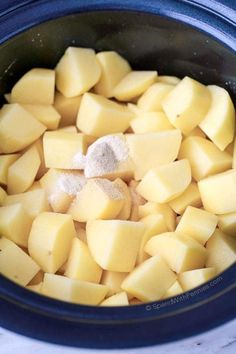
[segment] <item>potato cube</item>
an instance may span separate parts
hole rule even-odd
[[[167,84],[176,85],[181,81],[178,77],[174,76],[160,75],[159,75],[157,79],[158,82],[167,83]]]
[[[71,125],[70,126],[66,126],[59,129],[61,131],[63,131],[73,133],[78,133],[77,128],[75,126]],[[89,140],[88,141],[87,137],[86,135],[87,144]]]
[[[38,272],[40,270],[39,266],[35,263],[33,259],[26,254],[23,250],[10,240],[1,236],[0,237],[0,266],[1,274],[12,280],[17,283],[25,287],[30,281]]]
[[[169,202],[170,207],[178,214],[183,214],[183,213],[188,206],[201,207],[202,205],[201,198],[197,183],[193,182],[190,183],[190,184],[184,192],[178,197],[174,199]]]
[[[139,219],[148,216],[146,215],[159,214],[163,215],[168,231],[174,231],[176,225],[175,224],[175,217],[176,217],[175,213],[170,207],[168,204],[161,204],[152,202],[148,202],[143,205],[139,205]]]
[[[144,92],[156,81],[157,77],[157,72],[155,71],[131,71],[121,79],[117,85],[115,87],[113,91],[113,95],[117,100],[124,101],[130,101],[131,99],[136,97],[140,95]]]
[[[198,181],[210,175],[222,172],[232,167],[232,156],[228,153],[220,150],[210,141],[200,137],[192,136],[185,139],[181,145],[179,153],[179,159],[188,159],[190,164],[193,178]]]
[[[138,194],[136,190],[138,183],[137,181],[133,180],[132,179],[129,183],[129,187],[131,198],[131,207],[130,220],[133,221],[139,221],[139,206],[145,204],[146,200]]]
[[[90,250],[95,260],[103,269],[121,272],[129,272],[134,268],[142,237],[146,228],[143,223],[137,222],[118,220],[94,220],[88,222],[86,227],[88,244]]]
[[[106,286],[90,282],[72,279],[59,275],[52,274],[46,273],[44,277],[42,288],[42,294],[51,297],[61,300],[79,304],[90,305],[98,305],[105,297],[108,290]]]
[[[152,168],[169,163],[175,160],[178,154],[181,142],[181,132],[178,130],[169,130],[165,131],[152,133],[140,134],[127,134],[126,138],[129,150],[129,154],[133,161],[135,166],[135,179],[139,180]]]
[[[114,183],[108,180],[104,179],[97,179],[89,179],[84,187],[73,202],[68,210],[68,214],[71,214],[73,219],[77,221],[84,222],[89,220],[100,219],[114,219],[119,213],[124,204],[125,198],[124,194],[120,190]]]
[[[189,185],[191,181],[191,171],[190,166],[188,160],[184,159],[170,163],[148,171],[140,183],[137,188],[138,193],[146,199],[150,201],[161,203],[166,203],[182,194],[186,189]]]
[[[34,118],[34,116],[27,111],[21,106],[18,104],[5,104],[0,111],[0,148],[3,153],[10,153],[19,151],[26,147],[39,138],[43,134],[46,129],[46,127]]]
[[[174,86],[170,84],[159,82],[157,82],[148,88],[139,99],[137,104],[139,108],[145,111],[155,111],[157,112],[162,111],[162,104],[164,97],[173,90]]]
[[[126,60],[121,56],[117,53],[113,51],[105,51],[103,52],[99,52],[96,56],[101,68],[101,75],[99,80],[94,89],[96,93],[109,98],[113,96],[113,90],[116,85],[131,71],[131,68],[127,60]]]
[[[185,234],[191,237],[203,245],[207,242],[210,237],[214,232],[216,228],[218,220],[217,216],[204,210],[190,206],[188,206],[183,214],[179,223],[175,231],[181,234]]]
[[[187,291],[199,286],[213,278],[216,274],[216,270],[212,267],[208,267],[210,268],[197,269],[184,272],[179,274],[178,279],[184,291]]]
[[[45,162],[43,148],[43,142],[42,137],[41,137],[32,144],[31,147],[35,147],[37,149],[40,159],[41,162],[37,173],[36,175],[36,179],[40,179],[47,171],[48,170],[45,165]]]
[[[31,256],[41,267],[44,272],[54,273],[64,264],[68,257],[71,246],[72,240],[76,235],[76,234],[72,219],[70,215],[56,213],[44,212],[37,216],[33,222],[28,242],[28,249]]]
[[[118,178],[114,181],[114,184],[120,191],[123,194],[124,198],[124,202],[122,207],[116,218],[120,220],[125,220],[129,219],[130,216],[132,203],[130,190],[129,189],[127,185],[122,179]]]
[[[34,218],[42,212],[51,210],[44,190],[42,189],[37,189],[35,190],[26,192],[13,195],[7,195],[5,199],[3,204],[6,205],[10,205],[18,203],[21,203],[25,210],[31,218]]]
[[[68,132],[60,131],[56,131],[54,132],[45,132],[43,139],[43,145],[45,161],[46,167],[51,168],[73,169],[75,165],[75,158],[77,154],[84,154],[86,150],[86,143],[84,134],[76,133],[78,134]]]
[[[133,117],[133,113],[130,112],[127,107],[110,100],[104,97],[91,93],[87,93],[83,95],[80,106],[77,118],[77,128],[86,134],[91,135],[95,137],[100,137],[109,134],[124,132],[128,129],[130,122]]]
[[[123,272],[116,272],[105,270],[104,270],[102,274],[102,278],[100,283],[107,286],[109,289],[107,296],[111,296],[118,293],[122,292],[121,285],[121,284],[125,278],[126,278],[129,273]]]
[[[224,150],[228,144],[232,143],[235,133],[235,109],[229,94],[226,90],[220,87],[213,85],[207,87],[211,95],[211,104],[208,112],[204,119],[200,122],[200,127],[203,131],[213,142],[220,150]]]
[[[187,134],[187,136],[198,136],[204,138],[206,138],[206,136],[202,130],[197,126],[197,127],[193,129],[190,133]]]
[[[41,163],[40,157],[36,147],[32,146],[34,147],[29,148],[29,149],[9,167],[8,172],[7,190],[9,194],[15,194],[24,192],[32,185],[34,180],[36,176]]]
[[[88,281],[96,283],[99,283],[102,275],[102,270],[92,257],[88,247],[86,244],[77,238],[73,238],[71,249],[70,251],[68,260],[66,264],[65,271],[65,276],[70,277],[68,278]]]
[[[80,95],[85,92],[90,90],[98,81],[101,74],[101,70],[100,66],[93,49],[83,48],[68,47],[58,63],[56,67],[56,84],[57,90],[61,92],[64,96],[69,97],[74,97]]]
[[[159,254],[167,263],[172,270],[178,273],[190,270],[199,268],[204,267],[206,261],[207,255],[206,249],[203,246],[193,239],[187,236],[173,232],[169,232],[153,236],[146,244],[144,251],[153,256]]]
[[[22,106],[30,113],[40,122],[47,127],[48,130],[54,130],[58,128],[61,117],[61,116],[52,105],[40,105],[26,104]]]
[[[11,93],[11,103],[32,104],[43,104],[48,105],[53,104],[54,99],[55,83],[55,71],[53,70],[41,68],[33,68],[21,77],[13,87]]]
[[[131,121],[130,125],[132,129],[135,134],[149,133],[163,131],[167,130],[174,129],[174,128],[170,123],[168,119],[164,113],[162,112],[144,112],[143,114],[139,114],[136,118]]]
[[[7,180],[8,170],[11,165],[20,157],[20,154],[9,154],[7,155],[1,155],[0,158],[0,184],[5,185],[7,185]]]
[[[236,241],[235,237],[232,237],[221,232],[221,231],[217,229],[208,241],[206,245],[207,253],[208,251],[208,256],[206,264],[207,267],[214,267],[217,273],[221,273],[223,271],[236,261]]]
[[[113,295],[106,299],[101,302],[100,306],[124,306],[129,305],[128,297],[127,296],[126,292],[120,292],[120,293]]]
[[[176,280],[174,284],[168,289],[163,298],[167,298],[176,296],[182,293],[183,291],[183,290],[179,282]]]
[[[215,214],[224,214],[234,212],[236,211],[236,168],[228,171],[211,176],[208,177],[198,182],[198,185],[203,205],[206,210]]]
[[[28,239],[32,223],[32,219],[30,217],[23,208],[21,204],[14,204],[8,206],[0,207],[0,234],[11,240],[20,246],[27,248],[28,244]]]
[[[61,115],[60,126],[61,127],[65,127],[71,125],[75,125],[77,116],[81,101],[82,97],[82,95],[77,96],[68,98],[68,97],[63,96],[60,92],[56,92],[55,95],[54,106],[57,111]]]
[[[234,213],[223,214],[218,216],[218,226],[221,231],[226,234],[231,236],[236,237],[236,212],[232,212]]]
[[[168,289],[176,280],[176,275],[171,270],[161,257],[157,255],[148,259],[135,268],[124,280],[121,286],[123,290],[131,294],[135,297],[142,301],[155,301],[161,299]]]
[[[204,118],[207,113],[210,106],[211,100],[209,89],[197,81],[186,76],[180,83],[176,85],[172,91],[165,97],[162,104],[164,111],[169,119],[172,125],[181,130],[184,134],[190,133]]]
[[[6,191],[0,186],[0,206],[2,206],[7,195]]]

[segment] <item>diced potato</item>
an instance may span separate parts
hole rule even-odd
[[[223,172],[232,167],[232,156],[228,153],[220,150],[210,141],[200,137],[192,136],[187,138],[182,142],[179,153],[179,158],[184,160],[184,158],[188,159],[190,164],[193,178],[198,181],[210,175],[218,173]]]
[[[236,212],[232,212],[234,213],[223,214],[218,216],[218,225],[220,230],[227,234],[231,236],[236,237]]]
[[[146,113],[135,104],[133,103],[127,103],[127,106],[130,111],[131,112],[136,116],[142,115],[142,114]]]
[[[191,171],[190,166],[188,160],[184,159],[167,164],[154,169],[149,170],[143,178],[137,188],[138,193],[146,199],[150,201],[161,203],[165,203],[171,200],[176,198],[184,192],[189,185],[191,181]]]
[[[20,193],[15,195],[8,195],[5,199],[3,204],[6,205],[10,205],[18,203],[22,204],[25,210],[29,215],[32,218],[34,218],[42,212],[51,210],[44,190],[42,189],[35,189],[37,190],[29,191],[24,193]]]
[[[89,179],[84,187],[73,202],[68,210],[68,213],[71,214],[73,219],[77,221],[84,222],[89,220],[100,219],[114,219],[119,213],[124,204],[125,200],[125,196],[116,185],[116,184],[108,180],[104,179],[97,179]]]
[[[116,294],[106,299],[101,302],[100,306],[124,306],[129,305],[128,297],[127,296],[126,292],[123,292]]]
[[[40,157],[38,152],[35,146],[30,148],[8,168],[7,190],[9,194],[14,194],[21,193],[27,190],[32,184],[36,176],[41,163]]]
[[[184,291],[187,291],[199,286],[213,278],[216,274],[216,270],[212,267],[207,268],[199,269],[187,271],[179,274],[178,279]]]
[[[86,244],[87,244],[87,236],[85,228],[86,228],[86,224],[84,223],[80,223],[76,221],[74,221],[74,224],[76,232],[78,238]]]
[[[132,120],[130,124],[130,125],[132,129],[135,134],[149,133],[163,131],[167,130],[174,129],[174,128],[170,123],[168,119],[164,113],[162,112],[145,112],[142,114],[138,115],[138,117]]]
[[[41,186],[39,181],[35,181],[31,186],[31,187],[27,189],[27,191],[31,191],[35,190],[42,189],[42,186]]]
[[[200,195],[197,183],[193,182],[190,183],[190,184],[184,192],[178,197],[174,199],[169,202],[170,207],[178,214],[183,214],[183,213],[188,206],[201,207],[202,204]]]
[[[42,284],[42,282],[44,277],[44,273],[41,269],[31,280],[28,285],[32,286],[35,285]]]
[[[54,106],[61,116],[60,125],[61,127],[65,127],[71,125],[75,125],[77,116],[81,101],[82,97],[80,94],[80,96],[70,97],[70,98],[63,96],[60,92],[56,92],[55,95]]]
[[[71,246],[72,240],[76,235],[76,234],[72,219],[70,215],[56,213],[44,212],[37,216],[33,222],[28,242],[28,247],[29,253],[34,260],[39,264],[43,271],[51,273],[54,273],[64,264],[68,257]]]
[[[105,51],[103,52],[99,52],[96,56],[101,68],[101,75],[99,80],[94,89],[96,93],[104,96],[108,98],[113,97],[113,91],[114,87],[118,84],[122,78],[131,71],[131,68],[127,60],[126,60],[117,53],[113,51]]]
[[[203,245],[207,242],[210,237],[214,232],[216,228],[218,220],[217,216],[204,210],[190,206],[188,206],[183,214],[181,219],[175,231],[181,234],[185,234],[191,237]]]
[[[176,280],[176,276],[162,259],[161,257],[157,255],[148,259],[142,263],[131,272],[124,280],[121,286],[123,290],[124,290],[131,294],[135,297],[142,301],[152,301],[159,300],[165,294],[168,289]]]
[[[44,154],[46,167],[51,168],[73,169],[75,165],[75,158],[78,153],[84,154],[86,150],[86,146],[85,135],[80,133],[74,134],[76,133],[65,132],[60,130],[53,132],[47,132],[44,134],[43,141]]]
[[[222,173],[216,174],[212,176],[206,178],[198,182],[198,185],[203,205],[206,210],[215,214],[224,214],[234,212],[236,211],[236,169],[232,169]]]
[[[127,185],[122,179],[118,178],[114,181],[114,185],[116,185],[124,197],[124,202],[122,207],[116,218],[120,220],[125,220],[129,219],[131,211],[132,204],[131,195],[130,191]]]
[[[73,133],[78,133],[77,128],[75,126],[71,125],[70,126],[66,126],[59,129],[61,131],[63,131]],[[86,138],[88,144],[88,140],[86,136]]]
[[[111,296],[118,293],[122,292],[121,285],[121,284],[125,278],[126,278],[129,273],[123,272],[116,272],[105,270],[104,270],[102,274],[102,278],[100,283],[107,286],[109,289],[107,296]]]
[[[150,238],[155,235],[163,233],[168,231],[166,223],[163,215],[161,214],[150,214],[145,217],[140,219],[140,223],[141,222],[145,225],[146,229],[141,241],[141,243],[139,251],[137,258],[136,264],[139,264],[148,258],[148,255],[144,250],[145,245]]]
[[[24,109],[21,105],[17,104],[6,104],[1,108],[0,113],[0,149],[5,153],[9,153],[16,152],[26,147],[39,138],[43,134],[46,129],[46,127],[34,118],[34,116]]]
[[[219,230],[217,228],[215,232],[208,241],[206,245],[207,253],[208,251],[208,256],[206,264],[207,267],[214,267],[217,273],[221,273],[223,271],[236,261],[236,241],[235,237],[232,237],[223,233]]]
[[[29,216],[24,209],[21,204],[15,204],[7,206],[0,207],[0,235],[2,235],[16,243],[18,245],[27,248],[28,244],[28,239],[32,224],[32,220]]]
[[[139,180],[152,168],[169,163],[175,160],[177,156],[180,147],[181,139],[181,132],[178,130],[169,130],[165,131],[153,133],[139,134],[127,134],[126,138],[129,150],[129,154],[133,161],[135,166],[135,179]]]
[[[155,111],[157,112],[162,111],[162,104],[163,100],[167,95],[169,93],[173,90],[174,86],[170,84],[161,82],[157,82],[148,88],[139,99],[137,104],[139,108],[145,111]]]
[[[25,287],[29,290],[39,293],[41,293],[42,285],[43,284],[41,281],[41,283],[33,285],[28,285]]]
[[[40,269],[38,265],[34,262],[32,258],[27,255],[23,250],[10,240],[1,236],[0,237],[0,266],[1,274],[12,280],[17,283],[25,287],[36,274],[37,274]]]
[[[131,71],[125,76],[120,81],[115,87],[113,91],[113,95],[117,100],[124,101],[128,101],[140,95],[144,92],[156,81],[157,77],[157,72],[155,71]]]
[[[207,113],[211,103],[211,97],[208,88],[197,81],[186,76],[185,78],[180,81],[169,94],[165,97],[162,105],[164,110],[172,125],[180,129],[185,134],[189,133],[203,120]]]
[[[42,294],[51,297],[61,300],[75,303],[79,304],[90,305],[98,305],[105,297],[108,290],[106,286],[90,282],[72,279],[59,275],[52,274],[46,273],[44,277],[42,288]]]
[[[21,77],[13,87],[11,93],[11,103],[34,104],[43,104],[48,105],[53,104],[54,99],[55,83],[55,71],[53,70],[41,68],[33,68]]]
[[[132,119],[134,115],[123,105],[119,104],[104,97],[91,93],[85,93],[82,98],[77,118],[77,128],[86,134],[91,135],[95,137],[100,137],[105,135],[123,132],[127,130]]]
[[[20,157],[20,154],[10,154],[6,155],[0,155],[0,184],[5,185],[7,185],[7,180],[8,170],[11,165]]]
[[[129,272],[134,268],[142,237],[146,228],[142,222],[138,222],[115,220],[94,220],[88,222],[86,227],[88,244],[90,250],[95,260],[103,269],[121,272]]]
[[[174,284],[168,289],[163,298],[167,298],[176,296],[182,293],[183,291],[183,290],[179,282],[176,280]]]
[[[175,218],[176,216],[174,212],[170,207],[168,204],[161,204],[152,202],[148,202],[143,205],[139,205],[139,219],[154,214],[159,214],[163,215],[168,231],[174,231],[175,227]]]
[[[202,130],[197,126],[197,127],[193,129],[190,133],[187,134],[187,136],[198,136],[204,138],[206,138],[206,136]]]
[[[45,162],[43,148],[43,142],[42,137],[40,138],[34,142],[31,146],[36,148],[38,152],[40,159],[41,162],[36,176],[36,179],[40,179],[47,171],[47,169],[45,165]]]
[[[204,267],[206,261],[207,255],[206,249],[203,246],[193,239],[187,236],[173,232],[168,232],[152,237],[146,244],[144,251],[153,256],[159,254],[165,260],[172,270],[178,273],[190,270],[199,268]]]
[[[65,97],[74,97],[80,95],[85,92],[90,90],[98,81],[101,74],[101,70],[100,66],[93,49],[83,48],[68,47],[58,63],[56,67],[56,84],[57,90],[61,92]]]
[[[177,77],[173,76],[161,75],[159,75],[157,79],[158,82],[161,82],[173,85],[177,85],[181,80]]]
[[[22,106],[30,113],[40,122],[44,125],[50,130],[54,130],[58,128],[61,117],[61,116],[57,111],[52,105],[42,105],[37,104],[37,105],[30,104],[26,104]]]
[[[214,85],[208,86],[208,88],[211,95],[211,105],[207,114],[200,124],[200,127],[204,132],[213,142],[220,150],[225,150],[226,146],[232,142],[235,134],[235,111],[234,106],[228,92],[224,89]]]
[[[65,276],[70,277],[68,278],[88,281],[96,283],[99,283],[102,275],[102,270],[92,257],[88,247],[86,244],[77,238],[73,238],[72,244],[65,270]]]
[[[2,206],[7,195],[6,191],[0,186],[0,206]]]

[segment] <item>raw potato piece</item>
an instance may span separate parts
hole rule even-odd
[[[56,92],[55,95],[54,106],[61,116],[60,125],[60,127],[65,127],[70,125],[74,125],[76,124],[76,120],[82,97],[81,95],[79,96],[68,98],[64,96],[59,92]]]
[[[195,180],[198,181],[210,175],[218,173],[223,172],[232,167],[232,156],[228,153],[220,150],[210,141],[200,137],[192,136],[186,138],[181,145],[178,158],[181,159],[187,158],[191,166],[192,175]]]
[[[41,137],[32,144],[31,147],[35,147],[37,149],[40,159],[41,162],[36,176],[36,179],[40,179],[47,171],[47,169],[45,165],[45,162],[43,148],[43,144],[42,137]]]
[[[156,214],[160,214],[163,215],[168,231],[174,231],[176,225],[175,224],[175,218],[176,216],[174,212],[170,207],[168,204],[160,204],[152,202],[148,202],[143,205],[139,205],[139,219],[144,217],[148,215]]]
[[[139,180],[151,169],[160,165],[167,164],[175,160],[178,154],[182,138],[180,130],[167,130],[161,132],[141,134],[127,134],[126,138],[129,150],[129,154],[133,161],[135,166],[135,179]]]
[[[30,217],[25,211],[21,204],[15,204],[7,206],[0,207],[0,234],[11,240],[20,246],[27,248],[28,244],[28,239],[32,223],[32,219]]]
[[[99,52],[96,56],[101,68],[101,74],[100,78],[98,82],[95,86],[95,92],[108,98],[112,97],[114,88],[123,77],[131,71],[131,67],[127,61],[117,53],[113,51],[108,51],[104,52]]]
[[[225,234],[217,229],[211,237],[207,243],[206,247],[208,254],[206,265],[208,267],[215,267],[217,274],[223,271],[236,261],[236,238]]]
[[[40,122],[47,127],[48,130],[54,130],[58,128],[61,117],[60,115],[52,105],[40,105],[26,104],[22,106],[30,113]]]
[[[120,133],[127,130],[132,119],[134,115],[123,105],[119,104],[104,97],[91,93],[85,93],[82,98],[77,118],[77,128],[86,134],[91,135],[97,138],[109,134]]]
[[[163,75],[159,75],[157,81],[159,82],[168,83],[166,84],[176,85],[181,81],[178,77],[172,76]]]
[[[137,188],[138,193],[142,196],[149,201],[160,203],[165,203],[177,197],[183,193],[189,185],[191,181],[191,171],[190,166],[188,160],[184,159],[167,164],[154,169],[149,170],[143,178]]]
[[[206,136],[202,130],[197,126],[198,127],[194,128],[190,133],[189,132],[187,136],[198,136],[204,138],[206,138]]]
[[[126,292],[122,292],[117,294],[116,294],[104,300],[103,301],[100,305],[101,306],[124,306],[129,305],[128,297],[127,296]]]
[[[232,101],[227,91],[220,87],[213,85],[207,87],[211,95],[211,105],[207,114],[204,119],[200,124],[200,127],[204,132],[213,142],[220,150],[224,150],[228,144],[232,143],[235,133],[235,109],[233,105]]]
[[[53,132],[47,132],[44,134],[43,141],[44,154],[46,167],[51,168],[71,169],[75,168],[75,163],[76,163],[75,159],[77,154],[84,154],[86,151],[86,146],[85,135],[80,133],[74,134],[76,133],[65,132],[60,130]]]
[[[187,135],[189,133],[203,120],[207,113],[210,106],[211,101],[211,97],[208,88],[203,85],[197,81],[190,78],[186,76],[180,83],[176,85],[174,89],[165,97],[162,105],[165,112],[171,123],[177,128],[181,129],[182,132]]]
[[[31,114],[20,105],[18,104],[6,104],[1,108],[0,113],[0,150],[4,153],[9,153],[16,152],[23,149],[32,143],[36,140],[43,134],[46,129],[46,127],[42,124]]]
[[[198,185],[203,205],[206,210],[215,214],[224,214],[234,212],[236,211],[236,169],[232,169],[222,173],[211,176],[202,180],[198,182]]]
[[[161,299],[168,289],[176,280],[176,275],[170,269],[160,256],[157,255],[148,259],[142,263],[131,272],[125,279],[122,284],[122,289],[131,294],[135,297],[142,301],[155,301]]]
[[[40,266],[43,271],[51,273],[54,273],[64,264],[68,257],[71,246],[72,240],[76,235],[76,233],[71,216],[63,214],[44,212],[37,216],[33,222],[28,242],[28,249],[31,256]]]
[[[93,282],[95,283],[99,283],[102,274],[102,270],[92,257],[87,245],[83,242],[77,238],[73,238],[72,244],[68,260],[66,266],[65,272],[65,276],[70,277],[68,278]]]
[[[207,255],[206,249],[203,246],[193,239],[187,236],[173,232],[165,233],[152,237],[146,244],[144,250],[152,256],[159,254],[165,260],[172,270],[178,273],[190,270],[199,268],[204,267],[206,261]]]
[[[193,182],[192,182],[184,192],[178,197],[174,199],[169,202],[170,207],[178,214],[183,214],[183,213],[188,206],[201,207],[202,203],[200,194],[197,183]]]
[[[28,256],[25,252],[12,241],[0,236],[0,267],[1,273],[8,278],[21,285],[26,286],[37,273],[40,269],[38,265],[34,262],[32,258]]]
[[[31,147],[19,158],[9,167],[8,172],[7,190],[9,194],[15,194],[24,192],[32,185],[34,180],[36,176],[41,163],[40,157],[36,147]]]
[[[93,49],[83,48],[68,47],[56,67],[56,84],[57,90],[61,92],[65,97],[74,97],[80,95],[89,90],[97,83],[100,77],[101,73],[101,69],[98,61],[96,57]]]
[[[208,267],[210,268],[207,268],[192,270],[181,273],[179,275],[178,279],[184,291],[187,291],[199,286],[213,278],[216,274],[216,270],[212,267]]]
[[[117,100],[124,101],[128,101],[140,95],[144,92],[149,88],[149,86],[153,84],[157,78],[157,72],[155,71],[131,71],[116,85],[113,91],[113,95]]]
[[[73,220],[81,222],[86,222],[90,220],[99,219],[114,219],[119,213],[125,202],[125,198],[123,194],[117,186],[112,182],[108,180],[104,179],[90,179],[83,188],[77,196],[69,208],[67,213],[72,215]]]
[[[137,104],[139,108],[145,111],[154,111],[159,112],[157,111],[162,111],[162,104],[163,100],[167,95],[169,93],[173,90],[174,86],[170,84],[158,82],[149,87],[139,99]]]
[[[4,189],[0,186],[0,206],[2,206],[7,195],[7,194]]]
[[[102,274],[102,278],[100,283],[107,286],[109,289],[107,296],[111,296],[118,293],[122,292],[121,285],[121,284],[125,278],[126,278],[129,273],[121,272],[115,272],[104,270]]]
[[[20,157],[20,154],[9,154],[7,155],[1,155],[0,158],[0,184],[5,185],[7,185],[7,180],[8,170],[9,168],[12,164],[14,162]]]
[[[167,298],[179,295],[180,294],[184,291],[183,290],[179,282],[176,280],[174,284],[168,289],[163,298]]]
[[[232,213],[231,213],[220,215],[218,217],[218,225],[220,230],[227,234],[231,236],[236,237],[236,212]]]
[[[59,275],[50,274],[46,273],[44,277],[42,288],[42,294],[51,297],[61,300],[75,303],[79,304],[90,305],[98,305],[105,297],[107,293],[108,289],[106,286],[85,281],[70,279],[66,277]]]
[[[114,181],[114,185],[116,185],[124,197],[124,202],[122,207],[119,213],[116,217],[120,220],[125,220],[129,219],[130,216],[132,203],[130,190],[129,189],[127,185],[122,179],[118,178]]]
[[[149,133],[163,131],[167,130],[174,129],[174,128],[170,123],[168,119],[165,114],[166,113],[160,112],[144,112],[143,114],[139,114],[136,118],[131,121],[130,125],[132,129],[135,134]]]
[[[188,206],[185,211],[175,231],[181,234],[184,234],[191,237],[203,245],[207,242],[210,237],[214,232],[216,228],[218,220],[217,216],[204,210],[200,209],[190,206]]]
[[[121,272],[129,272],[134,268],[142,237],[145,230],[144,224],[140,222],[125,221],[117,220],[96,220],[92,221],[89,221],[86,228],[87,234],[88,245],[94,259],[103,269]]]

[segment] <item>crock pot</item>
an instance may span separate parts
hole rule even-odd
[[[228,0],[181,0],[66,0],[12,1],[6,0],[0,3],[0,94],[8,92],[15,81],[30,68],[37,66],[53,68],[64,51],[69,45],[91,47],[97,50],[115,50],[128,59],[134,68],[158,70],[160,74],[181,76],[188,75],[204,83],[217,84],[226,88],[236,103],[236,2]],[[144,346],[173,341],[206,331],[234,318],[236,314],[236,264],[208,283],[174,298],[142,305],[114,308],[104,308],[76,305],[54,300],[29,291],[17,285],[0,275],[0,326],[18,333],[45,341],[71,346],[97,348],[123,348]]]

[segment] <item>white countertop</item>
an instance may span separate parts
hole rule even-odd
[[[236,353],[236,319],[218,328],[201,335],[170,344],[139,349],[134,349],[122,351],[116,350],[111,351],[103,350],[96,350],[77,349],[48,344],[20,336],[0,328],[0,354],[80,354],[105,354],[109,353],[116,354],[123,352],[126,354],[167,354],[171,353],[176,354],[220,354],[231,354]]]

